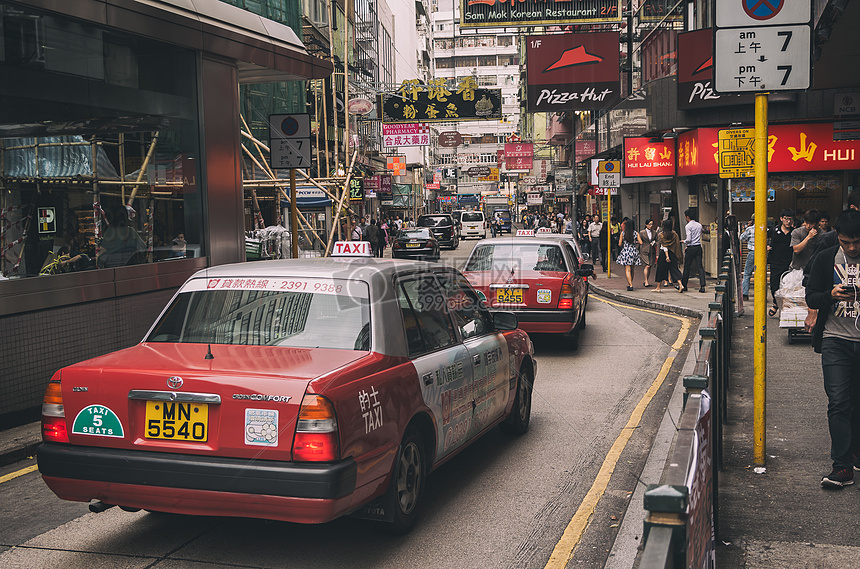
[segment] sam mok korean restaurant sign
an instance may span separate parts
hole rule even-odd
[[[566,24],[621,22],[621,0],[461,0],[461,16],[460,25],[464,28]]]

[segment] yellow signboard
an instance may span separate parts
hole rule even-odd
[[[720,130],[718,135],[719,145],[719,174],[721,178],[731,178],[754,177],[754,158],[755,128],[746,128],[744,129],[728,129]]]
[[[600,160],[598,163],[598,173],[621,173],[621,164],[619,160]]]

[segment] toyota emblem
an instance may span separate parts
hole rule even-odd
[[[182,387],[183,383],[183,378],[176,376],[172,376],[167,379],[167,385],[172,389],[178,389]]]

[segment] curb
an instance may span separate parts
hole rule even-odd
[[[593,282],[589,282],[589,291],[594,291],[597,295],[624,303],[665,312],[669,312],[683,316],[702,319],[706,317],[706,314],[695,309],[674,305],[633,297],[610,291],[594,284]]]
[[[41,426],[40,422],[35,422],[1,432],[0,433],[0,466],[5,466],[25,459],[34,456],[38,447],[42,444],[41,435]]]

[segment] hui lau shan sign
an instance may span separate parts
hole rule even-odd
[[[501,89],[479,89],[475,78],[470,76],[461,79],[457,86],[449,88],[444,79],[432,79],[425,85],[417,79],[404,80],[395,94],[382,94],[383,123],[410,123],[447,122],[469,120],[501,120]]]
[[[461,12],[460,26],[466,28],[568,24],[601,23],[621,22],[621,0],[461,0]]]

